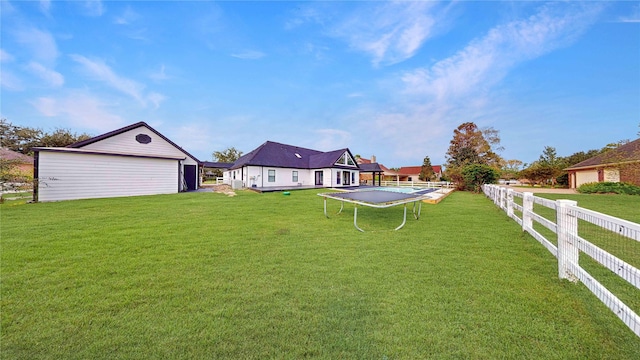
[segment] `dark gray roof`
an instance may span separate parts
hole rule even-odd
[[[127,131],[135,129],[139,127],[146,127],[160,137],[196,161],[196,162],[201,163],[197,158],[189,153],[169,139],[153,128],[144,122],[138,122],[116,130],[85,140],[66,146],[72,148],[81,148],[87,145],[109,138],[118,135]]]
[[[257,148],[238,159],[230,169],[236,169],[245,166],[265,166],[289,168],[309,169],[333,167],[341,167],[334,165],[346,151],[353,158],[348,148],[325,152],[309,149],[275,142],[267,141]]]
[[[618,163],[640,161],[640,138],[611,150],[593,157],[571,166],[564,170],[571,170],[583,168],[597,167],[609,164],[614,164]]]
[[[378,163],[367,163],[363,164],[359,164],[360,170],[363,172],[384,172],[384,171],[380,166]]]

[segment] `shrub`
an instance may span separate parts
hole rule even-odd
[[[578,193],[591,194],[595,193],[604,194],[617,194],[636,195],[640,195],[640,187],[630,183],[620,182],[595,182],[584,184],[577,188]]]
[[[479,164],[466,165],[462,170],[462,176],[464,183],[465,189],[471,191],[480,192],[482,184],[487,184],[496,183],[500,175],[500,173],[495,169],[487,165]]]

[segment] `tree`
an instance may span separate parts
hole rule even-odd
[[[230,147],[225,150],[221,151],[214,151],[212,155],[215,162],[219,162],[228,163],[233,163],[240,158],[243,154],[243,152],[238,150],[234,147]]]
[[[503,160],[494,151],[492,146],[496,146],[496,150],[501,150],[499,132],[491,127],[480,129],[472,122],[468,122],[460,125],[454,132],[454,136],[450,143],[450,146],[447,152],[447,162],[448,166],[460,167],[472,163],[481,163],[493,166],[498,164]]]
[[[435,174],[432,167],[430,159],[427,155],[423,161],[423,162],[419,176],[419,180],[423,181],[427,181],[432,180]]]
[[[473,164],[480,164],[487,165],[497,170],[501,168],[504,161],[494,150],[501,150],[499,132],[491,127],[480,129],[472,122],[467,122],[462,124],[455,129],[453,138],[450,142],[449,148],[446,154],[447,160],[447,177],[458,184],[458,189],[465,189],[464,178],[462,171],[466,166]]]
[[[92,137],[85,133],[79,135],[67,129],[58,128],[51,133],[45,133],[40,129],[13,125],[5,119],[0,119],[0,137],[2,141],[2,147],[27,155],[33,154],[32,148],[36,147],[63,147]]]
[[[55,132],[44,134],[41,138],[39,142],[39,146],[50,147],[64,147],[71,144],[91,138],[91,136],[85,133],[79,135],[75,133],[73,133],[68,129],[56,128]]]
[[[4,119],[0,119],[0,132],[1,146],[23,154],[29,154],[32,148],[39,145],[39,141],[42,136],[42,130],[26,127],[16,126]]]
[[[503,164],[501,171],[501,178],[509,180],[517,178],[522,166],[523,166],[523,161],[512,159],[514,160],[506,160]]]
[[[498,171],[494,168],[488,165],[484,164],[471,164],[466,166],[462,170],[462,174],[464,181],[466,191],[467,190],[478,192],[480,192],[483,184],[496,183],[500,175]]]

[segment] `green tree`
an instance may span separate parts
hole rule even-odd
[[[423,162],[419,176],[419,180],[424,181],[428,181],[432,180],[435,174],[433,170],[429,156],[426,156],[423,161]]]
[[[38,146],[49,147],[64,147],[75,143],[81,141],[91,138],[91,136],[85,133],[79,135],[72,132],[68,129],[57,128],[51,133],[45,133],[41,138]]]
[[[523,161],[513,159],[511,160],[506,160],[503,164],[501,170],[501,178],[509,180],[517,179],[519,173],[523,165]]]
[[[0,119],[0,137],[2,141],[2,146],[14,151],[24,154],[29,155],[33,153],[32,149],[35,147],[63,147],[92,137],[85,133],[79,135],[67,129],[57,128],[52,133],[47,133],[40,129],[15,125],[4,119]]]
[[[238,150],[234,147],[230,147],[222,151],[214,151],[212,155],[214,161],[218,162],[229,163],[233,163],[240,158],[243,154],[243,152]]]
[[[499,132],[491,127],[480,129],[472,122],[467,122],[462,124],[455,129],[453,138],[446,154],[447,160],[446,166],[447,172],[446,176],[457,184],[459,189],[463,189],[467,188],[464,182],[464,178],[462,171],[466,165],[479,164],[487,165],[497,170],[501,168],[504,161],[495,151],[501,150]]]
[[[0,119],[0,132],[1,146],[23,154],[30,154],[32,148],[40,145],[39,141],[43,134],[42,130],[38,129],[14,125],[5,119]]]
[[[462,170],[462,174],[464,181],[466,191],[467,190],[476,192],[480,192],[482,185],[487,184],[496,183],[500,175],[499,171],[492,167],[488,165],[484,164],[471,164],[465,166]]]

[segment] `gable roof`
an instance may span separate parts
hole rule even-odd
[[[418,174],[421,172],[422,166],[407,166],[405,167],[401,167],[398,172],[399,174],[404,175],[409,175]],[[432,168],[435,173],[441,173],[442,169],[441,165],[432,165]]]
[[[85,140],[74,143],[67,146],[67,147],[72,148],[81,148],[90,144],[115,136],[140,127],[145,127],[176,148],[199,163],[202,162],[195,157],[156,130],[150,126],[145,122],[138,122],[110,132]]]
[[[346,152],[353,158],[349,150],[345,148],[328,152],[324,152],[270,141],[267,141],[252,151],[241,157],[232,165],[230,169],[236,169],[245,166],[266,166],[292,168],[308,169],[330,167],[339,167],[336,163],[345,152]],[[353,167],[357,168],[357,165]]]
[[[640,138],[603,153],[566,168],[565,170],[574,170],[602,166],[606,165],[624,163],[640,161]]]
[[[415,174],[419,174],[421,171],[421,166],[408,166],[404,167],[401,167],[398,172],[400,174],[404,174],[408,175]]]
[[[1,147],[0,150],[0,158],[4,160],[14,161],[19,162],[25,164],[33,164],[34,159],[30,156],[11,150],[10,149],[5,147]]]

